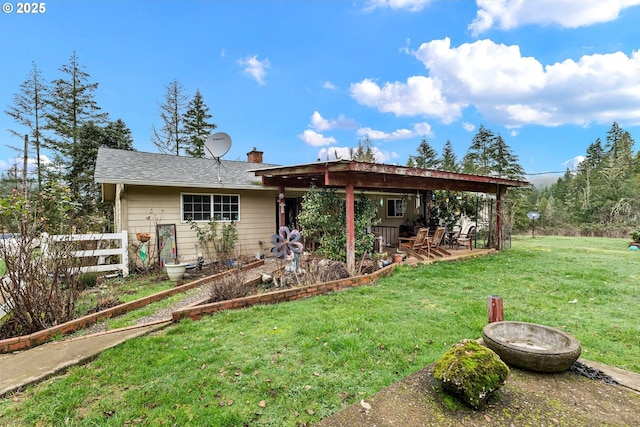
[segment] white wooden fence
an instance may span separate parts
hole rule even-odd
[[[41,242],[41,248],[43,255],[47,255],[48,246],[56,242],[83,241],[98,241],[97,249],[73,251],[72,255],[76,257],[97,257],[99,262],[95,265],[79,267],[81,272],[103,272],[120,270],[125,278],[129,273],[128,244],[128,235],[126,230],[118,233],[84,234],[62,235],[53,235],[43,234]],[[107,259],[112,255],[119,255],[119,264],[100,262]],[[100,241],[107,241],[106,248],[100,248]],[[112,247],[111,241],[119,241],[118,247]]]

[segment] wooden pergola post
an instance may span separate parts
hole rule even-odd
[[[354,214],[355,211],[354,206],[355,202],[354,187],[351,183],[346,186],[346,234],[347,246],[346,250],[347,258],[347,269],[353,274],[355,271],[355,237]]]
[[[503,249],[502,243],[503,245],[503,203],[502,199],[506,190],[505,187],[498,184],[496,194],[496,238],[495,247],[498,251]]]

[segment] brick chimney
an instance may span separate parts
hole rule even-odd
[[[247,155],[247,161],[250,163],[262,163],[263,161],[263,152],[261,151],[257,151],[256,147],[253,147],[252,151],[248,152]]]

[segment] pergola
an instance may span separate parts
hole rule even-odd
[[[347,266],[352,272],[355,265],[354,222],[354,214],[355,190],[400,193],[412,192],[424,190],[444,190],[478,192],[496,195],[497,233],[496,244],[498,248],[502,247],[502,198],[509,187],[525,187],[530,184],[526,181],[507,179],[496,177],[457,173],[384,164],[370,163],[345,160],[337,160],[289,166],[281,166],[254,170],[255,175],[262,177],[262,185],[278,187],[282,204],[285,188],[298,189],[310,188],[313,184],[317,187],[328,187],[345,189],[346,205]],[[285,223],[284,213],[281,209],[280,225]]]

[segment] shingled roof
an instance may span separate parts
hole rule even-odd
[[[254,170],[266,167],[273,167],[278,165],[242,161],[220,160],[220,164],[214,159],[199,158],[133,151],[121,150],[101,147],[98,151],[94,176],[94,182],[101,184],[117,184],[182,187],[216,188],[253,189],[262,189],[260,178],[255,176]]]

